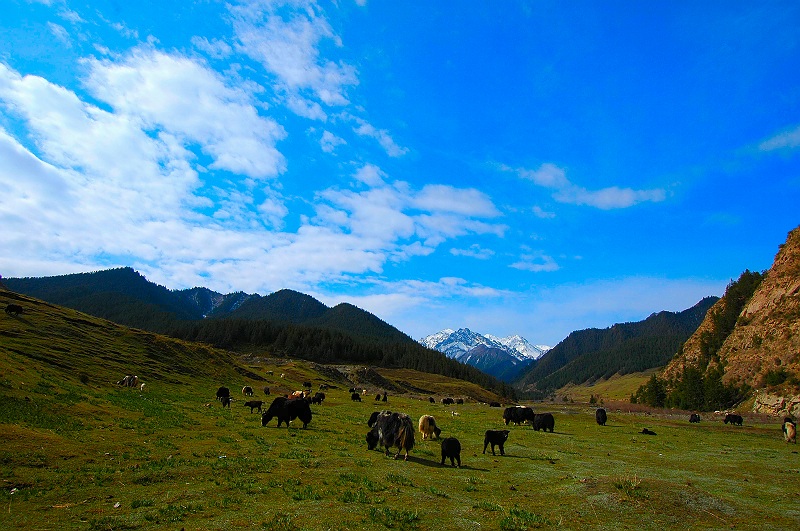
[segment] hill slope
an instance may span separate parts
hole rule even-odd
[[[788,395],[799,393],[800,373],[800,226],[789,233],[786,242],[781,246],[772,266],[763,277],[745,272],[737,283],[731,285],[723,298],[711,310],[695,334],[687,340],[681,352],[665,368],[661,376],[666,380],[678,378],[687,367],[695,367],[705,372],[723,369],[722,383],[753,388],[774,387],[776,392]]]
[[[569,383],[579,384],[609,377],[615,374],[628,374],[662,366],[669,361],[681,345],[699,326],[705,314],[718,298],[709,296],[692,307],[679,313],[663,312],[655,314],[640,322],[617,324],[607,329],[590,329],[574,332],[544,355],[513,384],[527,391],[540,391],[557,389]]]

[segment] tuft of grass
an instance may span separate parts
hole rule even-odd
[[[483,510],[489,512],[499,512],[503,511],[502,507],[498,504],[487,501],[481,501],[472,506],[474,508]]]
[[[412,481],[406,477],[400,474],[390,473],[385,477],[388,482],[396,485],[413,487],[414,485]]]
[[[642,480],[634,476],[632,477],[621,477],[612,481],[612,485],[630,498],[646,499],[647,495],[642,488]]]
[[[413,511],[401,509],[393,509],[389,507],[371,507],[368,514],[370,519],[374,522],[382,525],[388,528],[409,529],[417,529],[420,525],[420,518],[417,511]]]
[[[523,531],[534,528],[540,528],[544,526],[550,526],[551,522],[546,518],[521,508],[515,507],[509,510],[509,514],[499,521],[499,528],[503,531]]]

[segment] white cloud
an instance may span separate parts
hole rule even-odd
[[[259,63],[270,73],[276,77],[278,84],[291,94],[295,95],[308,90],[321,102],[329,106],[343,106],[349,103],[346,93],[347,87],[359,84],[355,68],[343,62],[334,62],[320,57],[319,46],[324,39],[342,45],[315,2],[274,2],[257,0],[236,2],[229,7],[233,20],[235,34],[240,51]],[[297,9],[286,9],[287,5]]]
[[[771,151],[781,149],[794,149],[800,147],[800,126],[796,127],[796,128],[782,132],[766,140],[759,144],[759,149],[762,151]]]
[[[374,138],[390,157],[401,157],[409,152],[408,148],[402,147],[396,144],[387,130],[382,129],[378,129],[364,120],[354,116],[349,116],[349,118],[357,123],[357,126],[352,130],[359,135]]]
[[[532,210],[535,216],[541,219],[552,219],[556,217],[555,213],[543,210],[540,206],[533,206]]]
[[[475,189],[460,189],[449,186],[432,184],[424,186],[422,190],[414,197],[414,206],[432,212],[446,212],[478,217],[498,217],[500,213],[486,194]]]
[[[559,266],[551,256],[541,252],[534,252],[521,255],[520,260],[508,266],[516,269],[534,272],[551,272],[559,270]]]
[[[72,43],[69,35],[67,31],[63,26],[50,22],[48,22],[47,25],[52,34],[68,48],[72,48]]]
[[[210,168],[226,170],[256,178],[274,177],[285,170],[285,159],[275,146],[286,134],[283,128],[272,119],[260,116],[246,93],[241,90],[227,86],[219,75],[202,65],[185,57],[167,54],[147,48],[138,48],[120,62],[92,59],[87,62],[91,72],[85,84],[97,98],[111,105],[115,112],[141,124],[146,129],[163,128],[189,142],[198,142],[203,151],[215,158]]]
[[[381,186],[385,184],[384,181],[386,174],[376,166],[372,164],[366,164],[358,169],[354,175],[357,180],[371,187]]]
[[[495,255],[495,252],[490,249],[486,249],[477,244],[472,244],[468,249],[460,249],[452,248],[449,252],[455,256],[465,256],[485,260],[490,258]]]
[[[572,183],[567,179],[565,171],[554,164],[544,163],[536,171],[523,168],[512,168],[506,165],[499,165],[500,170],[516,173],[520,178],[531,181],[538,186],[553,190],[552,196],[557,202],[579,205],[584,205],[606,210],[630,207],[643,202],[660,202],[665,200],[667,194],[663,189],[637,190],[613,186],[593,191],[588,190]]]
[[[332,153],[338,146],[348,144],[345,140],[337,136],[329,131],[325,130],[322,135],[320,142],[321,149],[325,152]]]
[[[219,39],[213,39],[210,41],[204,37],[195,36],[191,38],[191,42],[198,50],[202,51],[214,59],[223,59],[229,57],[232,53],[232,47],[227,43]]]

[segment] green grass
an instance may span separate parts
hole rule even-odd
[[[684,416],[618,411],[610,405],[608,426],[596,426],[592,407],[585,404],[533,403],[534,410],[554,413],[556,433],[535,432],[528,426],[511,426],[505,456],[482,454],[484,430],[504,428],[500,410],[472,401],[460,407],[429,404],[425,395],[390,396],[388,404],[352,403],[345,385],[328,391],[325,403],[313,406],[314,418],[308,428],[260,426],[260,417],[235,402],[229,411],[212,399],[220,383],[236,389],[245,384],[294,387],[307,380],[324,381],[308,364],[295,361],[269,377],[270,367],[250,362],[246,369],[265,378],[265,383],[247,379],[220,361],[196,362],[193,376],[172,373],[153,348],[166,339],[146,339],[109,325],[86,327],[99,332],[93,336],[82,330],[74,338],[56,310],[39,306],[22,320],[0,316],[0,529],[255,529],[278,530],[493,529],[514,530],[548,528],[581,529],[800,529],[800,460],[797,447],[783,442],[778,423],[746,418],[744,427],[731,427],[706,415],[700,425],[690,425]],[[425,413],[434,415],[445,436],[456,436],[462,443],[462,468],[440,465],[439,441],[417,441],[408,461],[396,460],[365,448],[366,418],[379,407],[402,411],[416,418]],[[127,371],[148,374],[145,392],[118,388],[112,383]],[[186,369],[205,350],[183,345],[166,349]],[[112,341],[119,357],[113,362],[96,356],[105,341]],[[416,374],[415,387],[436,386]],[[639,434],[643,426],[659,433],[656,437]]]

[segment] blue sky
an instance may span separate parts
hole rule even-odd
[[[130,265],[171,290],[202,285],[221,292],[269,293],[286,287],[307,293],[330,305],[346,300],[372,312],[416,338],[450,327],[500,335],[520,334],[535,343],[553,345],[575,330],[643,319],[655,311],[687,309],[706,295],[717,295],[745,269],[767,270],[786,234],[800,222],[800,6],[795,2],[432,2],[216,0],[176,1],[4,0],[0,26],[0,273],[5,276],[44,276]]]

